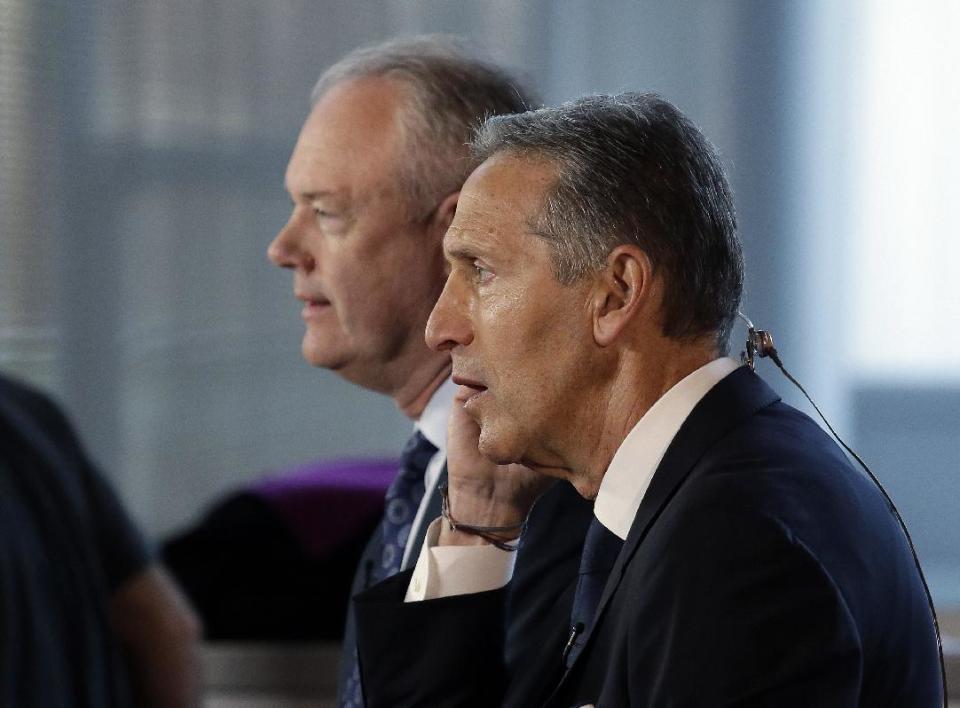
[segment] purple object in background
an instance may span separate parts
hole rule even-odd
[[[359,528],[366,526],[382,514],[385,492],[399,469],[399,460],[387,458],[360,458],[311,463],[264,479],[251,485],[249,492],[259,496],[284,519],[291,531],[303,544],[305,550],[313,557],[320,557],[336,549],[356,535]]]

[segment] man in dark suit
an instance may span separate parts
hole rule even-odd
[[[450,354],[429,349],[424,342],[424,326],[446,278],[441,240],[455,212],[461,184],[476,164],[466,148],[473,128],[486,116],[526,109],[526,95],[503,70],[469,56],[455,41],[441,36],[399,40],[353,52],[323,74],[312,94],[312,107],[287,167],[286,186],[293,204],[292,216],[268,248],[270,261],[293,272],[294,295],[302,302],[306,328],[302,350],[308,363],[330,369],[357,385],[388,395],[415,424],[396,478],[387,491],[384,517],[364,551],[353,584],[353,594],[415,562],[427,526],[440,512],[439,484],[445,474],[447,421],[455,387],[450,381]],[[339,695],[341,705],[362,705],[351,618],[348,612]],[[573,575],[590,510],[580,510],[579,537],[572,533],[569,546],[548,539],[556,565]],[[583,505],[560,488],[546,497],[541,507]],[[528,614],[544,617],[538,596],[532,596]]]
[[[885,499],[811,420],[783,403],[752,371],[725,356],[742,289],[742,260],[729,189],[713,147],[675,107],[651,93],[590,97],[556,108],[488,120],[473,144],[481,165],[468,179],[443,246],[452,270],[426,330],[430,346],[453,355],[453,380],[460,385],[451,448],[470,449],[469,435],[489,462],[452,461],[445,521],[428,538],[424,554],[455,555],[468,565],[478,549],[514,536],[546,476],[565,479],[594,504],[565,636],[544,642],[537,682],[513,685],[503,668],[504,612],[510,587],[478,592],[480,583],[412,602],[420,568],[379,584],[356,599],[361,667],[370,705],[659,706],[932,706],[943,703],[933,618],[907,541]],[[390,643],[395,636],[412,637],[399,653]]]

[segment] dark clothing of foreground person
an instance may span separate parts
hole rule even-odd
[[[176,706],[192,704],[194,685],[182,685],[190,672],[184,661],[198,632],[192,616],[162,576],[157,575],[142,537],[103,478],[86,457],[73,430],[59,409],[42,395],[0,375],[0,704],[3,708],[68,707],[113,708],[150,705]]]

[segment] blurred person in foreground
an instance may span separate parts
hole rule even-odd
[[[199,705],[198,623],[177,589],[152,559],[142,537],[97,469],[91,463],[62,411],[40,393],[0,375],[0,705],[5,708],[64,707],[116,708],[130,706],[177,708]]]
[[[565,641],[542,646],[554,669],[540,676],[539,692],[520,698],[503,680],[498,633],[507,592],[467,586],[445,597],[416,603],[408,591],[419,570],[390,579],[356,598],[359,654],[370,706],[424,705],[924,707],[943,705],[933,618],[907,540],[883,496],[811,419],[785,404],[751,369],[725,356],[741,295],[743,268],[730,191],[714,148],[675,107],[653,94],[586,97],[567,105],[488,120],[473,145],[482,164],[466,181],[443,246],[452,271],[428,324],[427,341],[439,352],[452,352],[453,380],[461,385],[455,414],[489,463],[450,465],[449,506],[431,542],[435,550],[457,555],[460,574],[488,541],[462,526],[513,528],[526,516],[544,478],[564,478],[594,504]]]
[[[386,495],[384,516],[364,552],[353,582],[353,594],[415,563],[427,525],[441,510],[439,487],[446,475],[448,420],[456,387],[450,381],[450,353],[428,349],[424,339],[425,324],[447,277],[441,241],[456,211],[460,187],[477,163],[468,150],[471,133],[487,116],[526,110],[528,100],[513,78],[497,67],[472,57],[452,38],[432,36],[394,41],[353,52],[324,73],[312,93],[312,108],[297,141],[286,172],[286,187],[293,204],[292,216],[268,248],[269,260],[292,271],[294,295],[300,300],[306,329],[301,350],[308,363],[334,371],[350,382],[389,396],[414,423],[414,431],[402,454],[400,468]],[[568,487],[557,485],[537,507],[570,517],[563,532],[539,536],[533,522],[525,542],[545,564],[536,578],[558,593],[520,594],[512,613],[519,631],[508,645],[508,666],[523,668],[516,681],[534,680],[533,661],[545,634],[563,633],[571,596],[559,596],[575,573],[590,510]],[[341,706],[363,705],[351,611],[348,615],[339,690]],[[423,598],[457,588],[466,579],[442,557],[431,558],[412,592]],[[512,565],[516,547],[489,549],[479,564]],[[481,572],[473,579],[484,588],[500,586],[507,580]],[[518,574],[516,586],[524,588],[524,575]]]

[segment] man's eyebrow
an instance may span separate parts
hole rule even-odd
[[[305,200],[310,201],[340,196],[339,193],[333,190],[321,190],[310,192],[300,194]]]
[[[291,201],[295,201],[299,200],[308,202],[326,198],[339,196],[339,192],[332,190],[320,190],[305,192],[290,192],[288,189],[288,195]]]
[[[447,258],[453,260],[470,261],[476,258],[478,254],[467,244],[459,243],[444,249]]]

